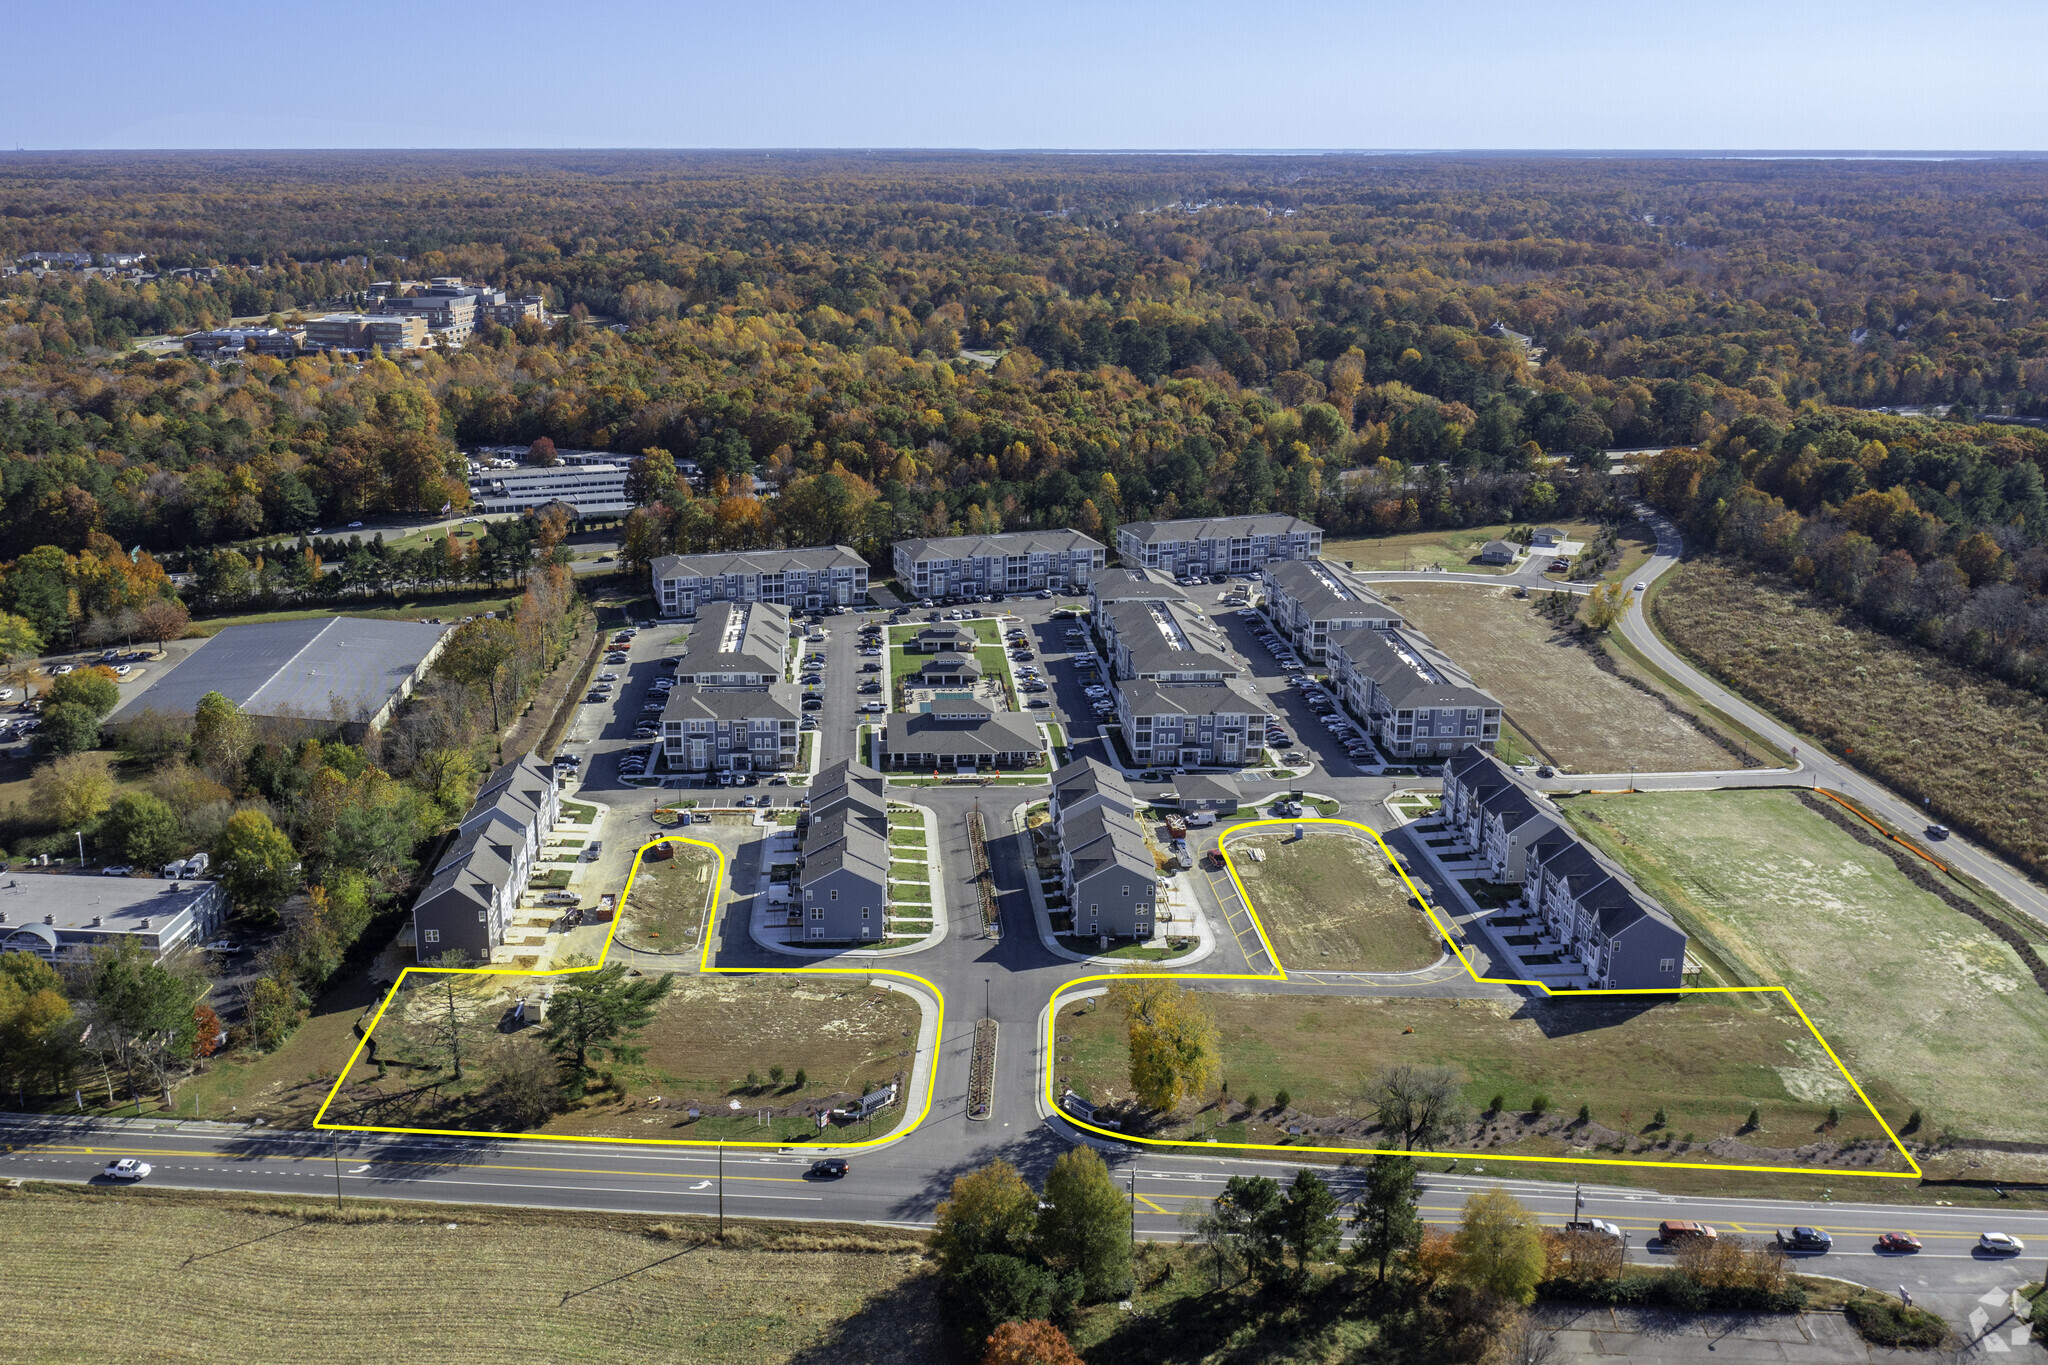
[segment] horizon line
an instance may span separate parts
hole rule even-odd
[[[591,144],[547,146],[386,146],[112,147],[14,147],[12,153],[24,156],[215,155],[227,154],[386,154],[401,153],[502,154],[649,153],[750,156],[799,155],[869,156],[903,154],[1047,156],[1384,157],[1466,157],[1876,160],[1983,160],[2048,159],[2048,149],[1732,147],[1659,148],[1577,147],[1462,147],[1360,148],[1336,147],[956,147],[908,144],[880,146],[680,146]]]

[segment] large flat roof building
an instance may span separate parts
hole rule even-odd
[[[195,880],[163,880],[78,874],[13,873],[0,875],[0,952],[27,951],[52,962],[83,957],[94,946],[134,941],[157,961],[183,946],[208,940],[225,920],[229,907],[219,882]]]
[[[191,716],[203,694],[219,691],[252,716],[367,729],[380,729],[431,666],[455,628],[373,618],[332,616],[225,627],[176,665],[149,681],[114,713],[109,724],[117,725],[150,709],[166,715]]]
[[[952,771],[980,768],[1013,769],[1038,766],[1044,759],[1044,743],[1036,723],[1021,713],[993,711],[988,705],[971,699],[941,697],[921,711],[889,713],[883,743],[891,768]]]
[[[523,512],[558,501],[574,508],[579,518],[621,514],[636,506],[626,493],[628,470],[624,464],[585,463],[550,467],[528,466],[507,470],[491,470],[468,479],[473,511],[486,514]]]

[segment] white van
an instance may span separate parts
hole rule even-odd
[[[1205,827],[1214,825],[1217,821],[1217,815],[1211,811],[1197,811],[1188,813],[1184,816],[1186,824],[1190,827]]]
[[[200,877],[207,872],[210,862],[210,857],[208,853],[202,851],[194,854],[186,860],[183,875],[188,878]]]

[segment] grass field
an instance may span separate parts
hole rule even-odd
[[[1410,903],[1407,890],[1377,848],[1363,838],[1326,830],[1313,832],[1300,842],[1278,832],[1232,840],[1228,847],[1235,868],[1283,966],[1288,971],[1403,972],[1427,967],[1442,955],[1441,940],[1424,915]],[[1244,855],[1252,846],[1267,853],[1262,863]]]
[[[1707,950],[1761,983],[1787,985],[1860,1080],[1881,1080],[1905,1107],[1924,1110],[1924,1138],[1947,1128],[1967,1136],[2035,1140],[2048,1126],[2048,1000],[2012,949],[1970,919],[1909,882],[1886,856],[1861,844],[1804,805],[1789,790],[1584,797],[1561,803],[1575,826],[1626,866],[1644,887],[1682,917]]]
[[[428,596],[396,604],[346,601],[319,608],[282,610],[196,618],[186,632],[187,637],[210,636],[231,625],[343,616],[404,620],[439,617],[445,622],[458,622],[462,617],[496,611],[505,615],[521,601],[518,595],[507,596],[499,589]]]
[[[1830,1105],[1839,1105],[1843,1120],[1827,1140],[1882,1142],[1882,1132],[1793,1013],[1776,998],[1692,996],[1649,1004],[1566,998],[1532,1000],[1283,996],[1204,992],[1217,1028],[1229,1101],[1184,1105],[1156,1135],[1336,1146],[1379,1145],[1359,1091],[1378,1066],[1403,1062],[1448,1065],[1464,1079],[1463,1097],[1476,1117],[1446,1150],[1582,1156],[1760,1165],[1821,1163],[1781,1159],[1785,1152],[1821,1141]],[[1058,1077],[1097,1102],[1130,1095],[1125,1024],[1099,1000],[1060,1011]],[[1851,1162],[1875,1169],[1905,1169],[1888,1147],[1860,1148]],[[1759,1129],[1743,1131],[1752,1105],[1760,1111]],[[1530,1109],[1538,1094],[1549,1101],[1540,1119]],[[1284,1088],[1291,1105],[1284,1115],[1273,1103]],[[1495,1094],[1506,1101],[1498,1115],[1485,1112]],[[1591,1109],[1590,1123],[1576,1120],[1581,1103]]]
[[[143,1361],[211,1365],[223,1360],[354,1362],[489,1360],[546,1362],[695,1359],[741,1365],[839,1361],[923,1362],[943,1358],[934,1277],[924,1266],[922,1238],[887,1230],[826,1225],[731,1225],[724,1244],[707,1238],[703,1221],[420,1205],[349,1205],[353,1222],[300,1219],[280,1201],[141,1188],[108,1194],[36,1186],[0,1194],[17,1293],[36,1306],[9,1324],[5,1355],[26,1365]]]
[[[1505,588],[1399,583],[1383,585],[1387,599],[1503,704],[1511,721],[1552,763],[1574,772],[1680,772],[1724,770],[1741,766],[1740,762],[1687,718],[1672,714],[1661,700],[1600,667],[1591,654],[1534,609],[1535,598],[1516,599]]]
[[[1936,816],[1977,835],[2039,875],[2048,871],[2048,702],[1876,631],[1808,593],[1731,565],[1709,562],[1682,564],[1652,594],[1652,617],[1664,637],[1722,681],[1823,742],[1910,799],[1930,798]]]
[[[619,941],[630,946],[660,952],[681,952],[695,948],[710,892],[710,878],[716,875],[717,861],[709,850],[676,844],[673,857],[664,861],[642,857],[617,935]]]
[[[937,623],[944,625],[957,625],[971,629],[980,643],[974,653],[984,679],[1000,680],[1009,699],[1009,709],[1014,709],[1014,693],[1010,690],[1008,663],[1001,643],[1000,630],[996,621],[985,619]],[[933,623],[915,622],[887,628],[888,683],[892,699],[896,696],[898,684],[907,676],[920,672],[932,655],[904,650],[903,643],[914,638],[919,631],[930,627]]]
[[[673,991],[639,1041],[646,1054],[637,1064],[601,1063],[619,1082],[532,1132],[685,1139],[772,1139],[832,1096],[852,1097],[910,1073],[921,1012],[911,997],[873,987],[858,972],[841,975],[678,975]],[[395,1067],[380,1081],[373,1067],[360,1060],[330,1113],[328,1121],[406,1127],[483,1128],[481,1089],[491,1055],[487,1046],[479,1067],[461,1084],[448,1083],[440,1072]],[[514,997],[534,994],[542,979],[498,976],[466,979],[472,996],[457,1006],[497,1030],[497,1048],[534,1045],[531,1029],[516,1039],[508,1017]],[[403,1025],[421,1034],[444,1003],[428,987],[391,1006],[374,1034],[388,1048],[399,1048],[392,1012],[404,1007]],[[768,1130],[756,1129],[755,1110],[769,1109],[777,1122]],[[784,1067],[785,1081],[771,1082],[770,1067]],[[692,1121],[686,1111],[694,1104],[704,1116]],[[793,1081],[799,1069],[807,1074],[803,1087]]]

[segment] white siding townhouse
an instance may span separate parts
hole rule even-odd
[[[1048,588],[1087,588],[1093,573],[1105,567],[1106,546],[1074,530],[1048,530],[899,541],[893,548],[893,564],[898,582],[908,596],[933,598],[1017,593]]]
[[[1326,640],[1325,661],[1329,666],[1333,691],[1388,758],[1403,761],[1443,760],[1469,744],[1490,752],[1498,743],[1503,707],[1413,629],[1356,629],[1334,630]]]
[[[1255,573],[1271,561],[1319,558],[1323,532],[1311,523],[1283,514],[1256,514],[1202,519],[1127,523],[1117,530],[1117,549],[1122,566],[1163,569],[1176,575]]]
[[[869,564],[853,550],[840,544],[832,546],[658,557],[651,566],[652,591],[663,617],[693,617],[702,603],[718,601],[765,602],[800,609],[860,605],[867,595]]]
[[[546,837],[559,815],[559,793],[553,773],[529,753],[491,773],[412,909],[418,961],[430,963],[446,952],[458,949],[471,962],[486,962],[505,939],[513,913]]]
[[[1291,560],[1267,565],[1261,574],[1266,614],[1278,631],[1292,642],[1303,660],[1322,661],[1331,632],[1358,628],[1389,630],[1403,623],[1399,613],[1352,572],[1321,560]]]

